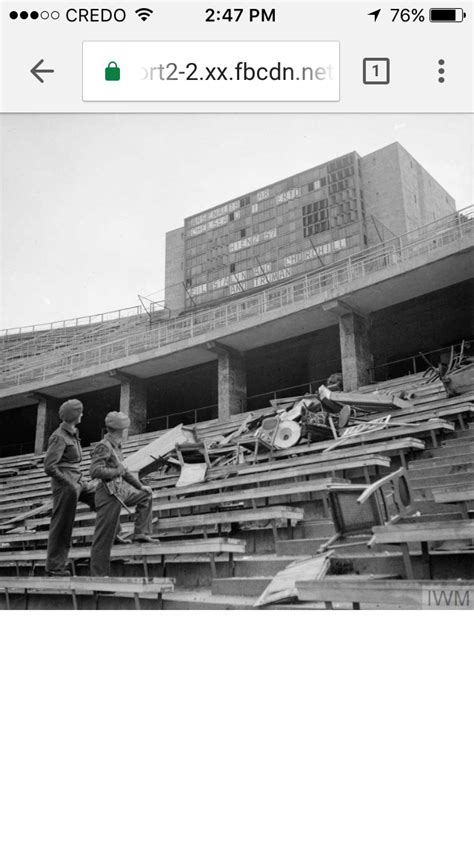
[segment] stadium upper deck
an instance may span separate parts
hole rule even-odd
[[[5,444],[14,448],[16,440],[24,446],[41,450],[50,424],[56,417],[57,401],[73,395],[88,397],[90,425],[85,437],[87,441],[100,438],[102,407],[120,407],[132,415],[133,431],[142,431],[151,417],[171,414],[194,407],[208,407],[208,416],[225,417],[242,409],[253,395],[307,381],[320,381],[336,370],[342,370],[346,388],[355,388],[369,381],[374,368],[421,351],[436,348],[473,336],[472,279],[474,275],[474,210],[472,206],[316,271],[240,294],[171,318],[165,309],[149,315],[140,313],[92,323],[24,334],[4,334],[0,381],[1,415]]]
[[[199,308],[186,314],[171,318],[167,310],[161,309],[146,314],[141,307],[125,310],[61,322],[59,327],[48,330],[32,328],[2,331],[2,360],[0,366],[1,388],[5,390],[12,386],[31,385],[61,376],[70,377],[80,373],[91,366],[112,363],[153,348],[159,350],[186,340],[192,344],[222,328],[231,332],[237,326],[245,326],[247,321],[258,316],[261,323],[290,306],[301,304],[303,309],[376,285],[382,276],[386,278],[402,274],[413,267],[440,259],[446,250],[450,252],[464,251],[469,246],[474,227],[474,205],[410,232],[331,264],[325,269],[297,276],[292,281],[269,284],[270,288],[244,293],[223,304]],[[399,296],[394,290],[382,303],[394,303]],[[380,308],[374,287],[374,302],[367,310]],[[436,286],[431,283],[420,288],[422,292],[435,290]],[[461,277],[445,279],[442,285],[459,282]],[[92,323],[84,324],[88,319],[93,319]]]

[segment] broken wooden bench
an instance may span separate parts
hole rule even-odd
[[[134,578],[115,578],[69,577],[59,578],[27,576],[27,577],[0,577],[0,594],[4,595],[6,609],[11,609],[11,596],[18,593],[25,595],[25,609],[28,609],[28,598],[30,594],[52,595],[67,594],[71,596],[73,608],[78,610],[78,596],[94,596],[96,609],[99,608],[99,595],[118,595],[134,598],[135,609],[140,609],[140,596],[157,596],[158,605],[162,608],[162,594],[174,591],[174,582],[168,578],[155,578],[146,580]]]
[[[246,553],[245,542],[234,538],[213,538],[163,542],[152,544],[134,544],[112,547],[111,560],[126,563],[142,563],[145,577],[149,577],[148,563],[159,564],[165,569],[167,563],[184,563],[205,562],[210,564],[213,577],[216,577],[216,563],[223,562],[229,563],[232,570],[234,566],[234,555]],[[46,551],[35,549],[11,550],[7,548],[0,551],[0,566],[14,566],[19,576],[21,565],[30,565],[33,574],[36,567],[45,565]],[[83,560],[88,561],[90,556],[90,546],[74,546],[69,553],[69,560],[75,573],[77,561]]]
[[[400,522],[373,527],[373,534],[368,543],[369,547],[376,545],[400,545],[405,566],[407,578],[414,579],[413,569],[409,546],[413,544],[421,544],[421,550],[422,560],[428,563],[431,572],[429,545],[434,542],[455,541],[471,541],[471,545],[464,547],[462,553],[472,553],[474,549],[472,542],[474,538],[474,521],[458,520],[449,521]],[[444,554],[449,555],[453,550],[447,549]],[[437,549],[435,553],[440,554],[445,551]]]
[[[224,494],[233,489],[243,489],[246,485],[249,489],[249,493],[253,493],[252,486],[259,490],[266,490],[266,496],[270,497],[276,495],[272,492],[279,490],[284,480],[293,480],[297,483],[306,481],[304,477],[311,477],[321,474],[328,477],[333,477],[333,481],[341,481],[335,478],[337,474],[343,474],[349,471],[361,471],[368,474],[372,468],[389,468],[390,460],[384,456],[375,455],[364,458],[355,458],[335,459],[322,463],[312,461],[302,464],[297,461],[293,464],[283,464],[276,467],[267,467],[263,471],[258,468],[234,475],[234,471],[230,475],[181,488],[175,487],[164,487],[154,492],[153,497],[154,501],[168,499],[191,497],[197,494],[211,493],[218,491]]]
[[[435,502],[443,504],[459,504],[464,517],[467,519],[469,518],[469,512],[474,509],[474,488],[472,484],[468,486],[459,486],[452,489],[445,487],[437,488],[433,488],[432,492]]]
[[[12,467],[9,468],[5,467],[0,467],[0,480],[8,479],[19,475],[19,469]]]
[[[326,459],[319,451],[321,447],[317,444],[296,447],[284,452],[275,453],[272,461],[262,461],[254,466],[246,464],[214,468],[210,470],[208,485],[212,478],[243,474],[256,474],[269,470],[278,469],[286,466],[290,463],[294,466],[312,463],[313,459],[318,463],[328,465],[357,456],[358,459],[372,455],[400,455],[403,465],[405,452],[423,450],[424,444],[417,438],[402,438],[398,442],[390,440],[379,446],[372,443],[359,447],[356,441],[351,442],[351,446],[344,448],[343,454],[338,450],[328,454]],[[17,524],[36,518],[41,512],[41,502],[45,513],[51,506],[49,482],[46,478],[40,493],[31,493],[27,485],[17,489],[16,498],[7,503],[0,497],[0,531],[9,531]],[[176,477],[162,477],[152,482],[154,487],[176,484]],[[439,421],[443,427],[454,428],[443,421]],[[84,506],[79,505],[78,511],[87,510]]]
[[[437,436],[443,433],[448,433],[454,431],[454,425],[441,418],[434,418],[425,420],[420,423],[412,423],[411,418],[404,422],[401,418],[398,426],[392,426],[373,432],[369,432],[355,438],[339,439],[337,451],[341,448],[354,448],[363,447],[379,442],[396,440],[403,437],[407,441],[400,441],[401,451],[409,449],[408,440],[415,435],[415,441],[420,437],[431,436],[433,446],[437,446]],[[327,448],[331,441],[325,441],[299,445],[286,450],[263,454],[258,457],[257,462],[284,460],[288,456],[296,456],[322,452]],[[29,498],[36,491],[44,491],[49,493],[49,481],[46,476],[36,474],[37,478],[19,477],[17,481],[11,481],[3,491],[4,496],[0,496],[5,502],[6,491],[13,495],[18,489],[21,498],[26,488],[30,489]],[[397,454],[397,447],[386,447],[386,453]],[[82,466],[86,472],[87,466],[85,459]],[[377,452],[383,453],[385,449],[381,448]],[[414,444],[412,448],[417,450],[418,446]],[[37,497],[41,498],[42,494],[38,492]]]
[[[291,465],[291,469],[295,471],[301,467],[300,474],[333,474],[358,471],[364,473],[366,481],[370,483],[370,471],[372,467],[389,466],[385,456],[379,455],[378,448],[371,445],[367,448],[352,448],[348,451],[324,454],[314,453],[302,459],[295,459]],[[7,492],[0,492],[0,506],[2,511],[14,511],[18,507],[24,507],[33,498],[36,502],[46,500],[50,495],[50,489],[47,483],[40,489],[30,491],[26,494],[27,487]],[[222,475],[240,472],[228,466],[221,475],[221,468],[217,475],[222,478],[212,479],[213,471],[207,481],[200,483],[203,487],[213,488],[218,486],[214,483],[224,481]],[[176,476],[163,477],[151,482],[152,487],[174,486],[178,477]],[[258,466],[246,465],[246,474],[257,476],[263,470]],[[275,465],[268,465],[269,477],[272,470],[278,470],[286,466],[279,460]],[[422,442],[408,443],[408,449],[423,449]],[[198,484],[177,488],[176,492],[186,493],[189,488],[196,488]],[[265,481],[263,477],[257,481]]]
[[[304,481],[297,476],[293,476],[294,481],[287,483],[280,482],[263,487],[257,485],[264,478],[259,476],[257,483],[254,478],[247,479],[238,491],[225,491],[225,482],[220,484],[221,491],[214,494],[206,483],[186,489],[169,489],[172,493],[166,492],[165,497],[154,499],[153,508],[154,515],[169,511],[177,518],[187,509],[190,516],[194,514],[204,514],[222,511],[228,513],[230,522],[242,522],[241,515],[244,511],[256,511],[256,519],[269,520],[269,500],[275,500],[293,508],[291,501],[294,497],[303,495],[312,499],[321,499],[327,516],[329,516],[329,510],[327,506],[327,496],[329,489],[348,486],[346,481],[333,482],[328,478]],[[79,506],[75,522],[85,522],[92,521],[96,515],[85,507]],[[37,520],[25,521],[35,527],[49,524],[49,517],[44,517]],[[172,516],[165,525],[168,527],[172,526]],[[384,465],[388,464],[388,460],[381,460]],[[9,535],[3,535],[6,543]],[[212,508],[211,512],[201,510]],[[5,555],[2,551],[0,558]]]
[[[434,581],[422,580],[370,580],[341,575],[338,581],[336,577],[312,582],[296,582],[296,589],[299,601],[303,603],[324,603],[327,608],[332,609],[337,605],[341,606],[351,604],[354,609],[360,609],[361,604],[395,609],[454,608],[474,609],[474,582],[468,581],[438,580]]]
[[[338,448],[332,452],[336,454],[347,450],[353,453],[375,453],[396,455],[413,450],[421,449],[420,438],[431,436],[433,446],[438,446],[438,435],[454,432],[454,425],[441,418],[437,418],[414,424],[400,422],[399,426],[392,426],[373,432],[365,433],[359,436],[338,439]],[[34,479],[23,477],[10,481],[0,494],[0,503],[8,496],[16,494],[24,506],[26,497],[39,501],[43,495],[46,499],[50,494],[50,481],[44,474]],[[311,444],[299,444],[287,450],[282,450],[260,455],[256,464],[283,461],[288,458],[304,456],[323,452],[332,441],[324,441]],[[225,467],[211,468],[210,476],[219,475],[221,471],[225,471]],[[372,450],[365,450],[366,446],[378,444],[386,445]],[[250,466],[246,463],[235,467],[247,468]],[[399,442],[399,450],[396,443],[397,438]]]
[[[304,519],[303,509],[281,505],[277,506],[262,507],[255,509],[244,509],[238,508],[229,510],[208,512],[185,516],[160,518],[154,529],[156,537],[168,536],[170,532],[175,535],[181,531],[192,530],[196,533],[202,533],[206,539],[209,532],[216,531],[220,534],[222,527],[227,525],[255,523],[261,528],[267,527],[272,529],[275,546],[278,538],[277,529],[280,523],[287,528],[289,537],[291,538],[294,525]],[[24,548],[29,544],[33,544],[41,542],[46,543],[48,536],[48,529],[34,531],[28,530],[11,532],[0,535],[0,544],[21,544]],[[90,543],[92,539],[94,529],[92,525],[83,527],[74,527],[72,537],[73,542],[83,538]],[[37,527],[40,523],[45,526],[49,525],[49,518],[45,518],[36,522],[31,522],[30,526]],[[91,512],[88,519],[92,519],[95,515]],[[182,533],[183,539],[190,536]]]
[[[299,466],[312,464],[321,466],[321,473],[324,467],[329,471],[334,463],[342,463],[346,460],[369,460],[373,457],[381,457],[390,458],[396,455],[405,467],[405,453],[410,452],[419,452],[425,449],[425,443],[418,438],[406,437],[401,439],[366,443],[354,438],[349,446],[340,446],[329,453],[321,452],[319,445],[311,444],[299,446],[286,450],[273,452],[270,458],[265,460],[261,459],[254,464],[243,463],[212,468],[209,474],[209,478],[214,478],[218,476],[250,474],[256,475],[265,471],[280,470],[290,466]]]
[[[281,497],[284,480],[293,480],[296,484],[319,474],[327,475],[328,469],[316,467],[316,471],[311,464],[288,467],[282,464],[276,469],[250,471],[245,474],[223,478],[183,488],[161,487],[154,495],[154,511],[163,510],[163,507],[158,508],[158,502],[163,499],[169,499],[178,497],[182,500],[194,496],[198,493],[209,494],[214,490],[224,494],[227,488],[242,489],[243,499],[253,494],[252,487],[266,492],[257,496],[261,499],[274,496]],[[20,527],[23,522],[29,529],[49,525],[50,516],[38,516],[49,514],[50,505],[46,502],[43,506],[28,508],[19,515],[14,512],[0,523],[0,540],[14,529]],[[332,462],[330,472],[335,482],[340,483],[346,480],[336,478],[338,473],[344,474],[346,468],[362,469],[366,475],[374,468],[388,468],[389,460],[381,456],[375,456],[364,460],[349,460]],[[92,521],[96,515],[80,503],[76,515],[76,522]],[[270,519],[279,519],[277,512],[270,511]],[[271,487],[278,489],[278,493],[274,494]],[[282,519],[290,519],[284,514]],[[292,486],[289,490],[295,495]],[[326,504],[323,496],[323,504],[326,509]],[[320,479],[324,484],[324,477]]]
[[[474,410],[474,404],[471,400],[467,399],[468,395],[464,395],[460,398],[447,398],[437,401],[428,403],[424,405],[415,405],[411,411],[401,410],[392,413],[392,420],[396,421],[401,420],[417,423],[427,421],[433,418],[449,418],[457,421],[461,429],[466,429],[466,423],[465,418],[473,414]],[[375,419],[383,415],[378,416],[372,415],[370,419]]]

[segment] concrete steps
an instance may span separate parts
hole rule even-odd
[[[436,482],[432,484],[419,485],[414,488],[416,495],[415,506],[419,511],[419,503],[423,501],[429,501],[434,500],[433,491],[436,489],[441,488],[449,490],[467,490],[468,488],[472,488],[472,483],[452,482],[445,481],[443,482]],[[437,515],[437,511],[433,513]]]
[[[474,446],[470,444],[466,446],[459,442],[456,446],[450,447],[441,447],[435,450],[426,451],[432,456],[427,455],[427,460],[432,458],[437,459],[447,459],[451,458],[458,459],[456,458],[464,459],[462,458],[473,459],[474,457]]]
[[[214,595],[209,591],[200,590],[167,594],[163,598],[163,609],[168,610],[253,610],[256,599],[254,596],[220,595]],[[326,606],[322,603],[309,603],[267,605],[266,610],[324,610]],[[166,598],[169,594],[171,598]]]
[[[462,451],[470,449],[474,449],[474,433],[471,433],[462,437],[458,434],[454,438],[445,438],[439,446],[435,448],[432,447],[428,450],[436,454],[445,450],[452,452]]]
[[[321,546],[327,541],[328,537],[317,538],[311,537],[309,538],[299,538],[279,540],[277,543],[277,555],[283,555],[290,556],[294,559],[299,556],[305,555],[310,557],[316,555],[319,551]]]
[[[424,454],[422,459],[412,460],[409,464],[415,468],[424,465],[441,465],[460,464],[468,462],[474,462],[474,446],[470,444],[468,449],[461,446],[459,451],[452,449],[446,452],[432,451]]]
[[[418,459],[411,459],[408,463],[409,470],[425,466],[434,466],[438,464],[443,466],[453,464],[474,463],[474,446],[469,444],[469,449],[460,444],[460,449],[441,449],[424,452]]]
[[[290,538],[283,537],[277,541],[277,552],[279,556],[284,555],[288,555],[293,557],[296,555],[306,555],[310,557],[318,552],[322,544],[326,542],[334,533],[334,526],[332,520],[320,518],[321,519],[305,519],[295,531],[294,537]]]
[[[334,534],[334,525],[331,519],[309,520],[304,519],[300,526],[302,532],[301,537],[306,538],[312,538],[319,539],[323,538],[328,539]],[[300,537],[299,533],[297,536]]]
[[[258,598],[261,594],[271,582],[273,577],[253,576],[255,577],[239,577],[214,579],[212,583],[212,595],[242,596]]]
[[[388,575],[406,577],[406,573],[402,555],[398,548],[381,546],[372,552],[369,548],[363,549],[354,549],[341,555],[336,549],[331,559],[331,571],[340,574]],[[421,553],[412,558],[416,578],[429,578],[429,565],[421,563]]]
[[[253,554],[251,555],[246,555],[235,558],[235,564],[234,568],[236,577],[267,577],[272,578],[289,564],[298,560],[303,560],[308,559],[312,556],[301,556],[269,554]]]
[[[435,513],[437,520],[441,521],[445,520],[450,521],[460,519],[458,520],[462,520],[463,516],[461,510],[456,510],[456,506],[450,506],[452,510],[448,512],[443,512],[441,513],[437,511],[431,513],[423,514],[417,519],[417,522],[432,522]]]
[[[427,463],[426,465],[409,468],[409,477],[411,482],[415,483],[415,480],[424,479],[449,477],[468,476],[467,483],[470,477],[474,476],[474,462],[469,463],[447,464],[444,465],[432,464]]]
[[[272,578],[263,577],[247,578],[230,578],[214,579],[211,591],[213,596],[244,597],[244,598],[251,597],[257,599],[271,582]],[[340,580],[343,578],[348,580],[353,579],[359,580],[364,579],[369,581],[378,580],[385,580],[394,578],[394,575],[361,575],[350,574],[342,576],[325,576],[325,580],[335,579]]]
[[[433,499],[427,499],[421,496],[419,491],[415,495],[415,508],[422,515],[432,520],[437,516],[443,516],[452,517],[461,510],[456,505],[440,503],[436,503]]]
[[[419,511],[420,503],[425,502],[434,502],[433,487],[417,487],[416,490],[416,507]],[[441,487],[445,488],[449,490],[459,490],[460,485],[454,484],[446,484],[441,485],[441,484],[434,486],[437,487]],[[453,513],[461,509],[453,507]],[[437,516],[437,511],[432,512]],[[462,489],[467,486],[461,485]]]
[[[421,579],[430,579],[431,571],[434,578],[467,578],[472,579],[474,575],[474,555],[463,547],[443,552],[434,550],[430,551],[431,569],[429,563],[422,561],[420,545],[414,545],[410,551],[415,577]],[[396,546],[383,547],[376,552],[355,551],[340,557],[335,553],[331,560],[331,571],[337,573],[379,574],[383,573],[406,577],[405,568],[401,554]]]
[[[457,439],[473,439],[474,435],[474,427],[472,424],[468,424],[465,429],[461,429],[457,428],[455,432],[455,438],[448,439],[448,441],[454,441]]]
[[[468,487],[472,487],[474,482],[474,473],[470,472],[455,474],[449,474],[442,472],[430,477],[414,477],[410,482],[412,489],[416,492],[420,491],[422,495],[427,496],[425,492],[430,491],[434,488],[443,487],[449,487],[459,485]]]
[[[171,594],[165,594],[173,597],[171,599],[163,599],[163,608],[166,610],[252,610],[256,600],[255,596],[224,595],[222,594],[214,595],[210,589],[198,588],[200,589],[180,589]]]

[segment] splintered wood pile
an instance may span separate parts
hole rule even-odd
[[[428,365],[428,369],[423,374],[429,384],[439,379],[446,390],[448,397],[458,396],[470,392],[474,390],[474,356],[466,354],[466,343],[463,339],[460,349],[459,354],[455,354],[454,345],[451,348],[449,360],[445,357],[441,356],[440,361],[437,367],[431,364],[424,354],[419,353]]]
[[[411,403],[393,394],[383,393],[372,394],[333,392],[324,386],[319,389],[319,397],[312,395],[280,401],[271,401],[273,413],[251,413],[226,434],[204,443],[198,438],[196,428],[187,428],[181,424],[163,434],[126,458],[125,463],[127,469],[143,476],[161,471],[179,473],[177,487],[184,487],[204,481],[209,470],[213,468],[256,462],[261,450],[270,454],[277,451],[290,451],[301,441],[309,443],[330,439],[333,446],[342,440],[345,433],[356,436],[365,432],[371,427],[370,414],[387,408],[396,409],[411,407]],[[377,428],[389,422],[390,416],[385,419],[376,421]]]
[[[302,581],[313,583],[324,578],[329,568],[332,552],[327,552],[316,557],[297,561],[290,564],[276,575],[256,602],[254,607],[263,607],[270,604],[275,604],[295,599],[298,595],[296,583]]]
[[[197,439],[194,430],[187,428],[180,424],[154,440],[125,459],[124,464],[127,470],[133,473],[139,473],[142,475],[153,472],[164,463],[164,459],[172,453],[179,444],[196,443]]]

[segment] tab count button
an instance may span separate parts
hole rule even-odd
[[[367,85],[376,85],[380,84],[385,85],[390,83],[390,59],[386,57],[382,58],[371,58],[367,57],[363,59],[363,83]]]

